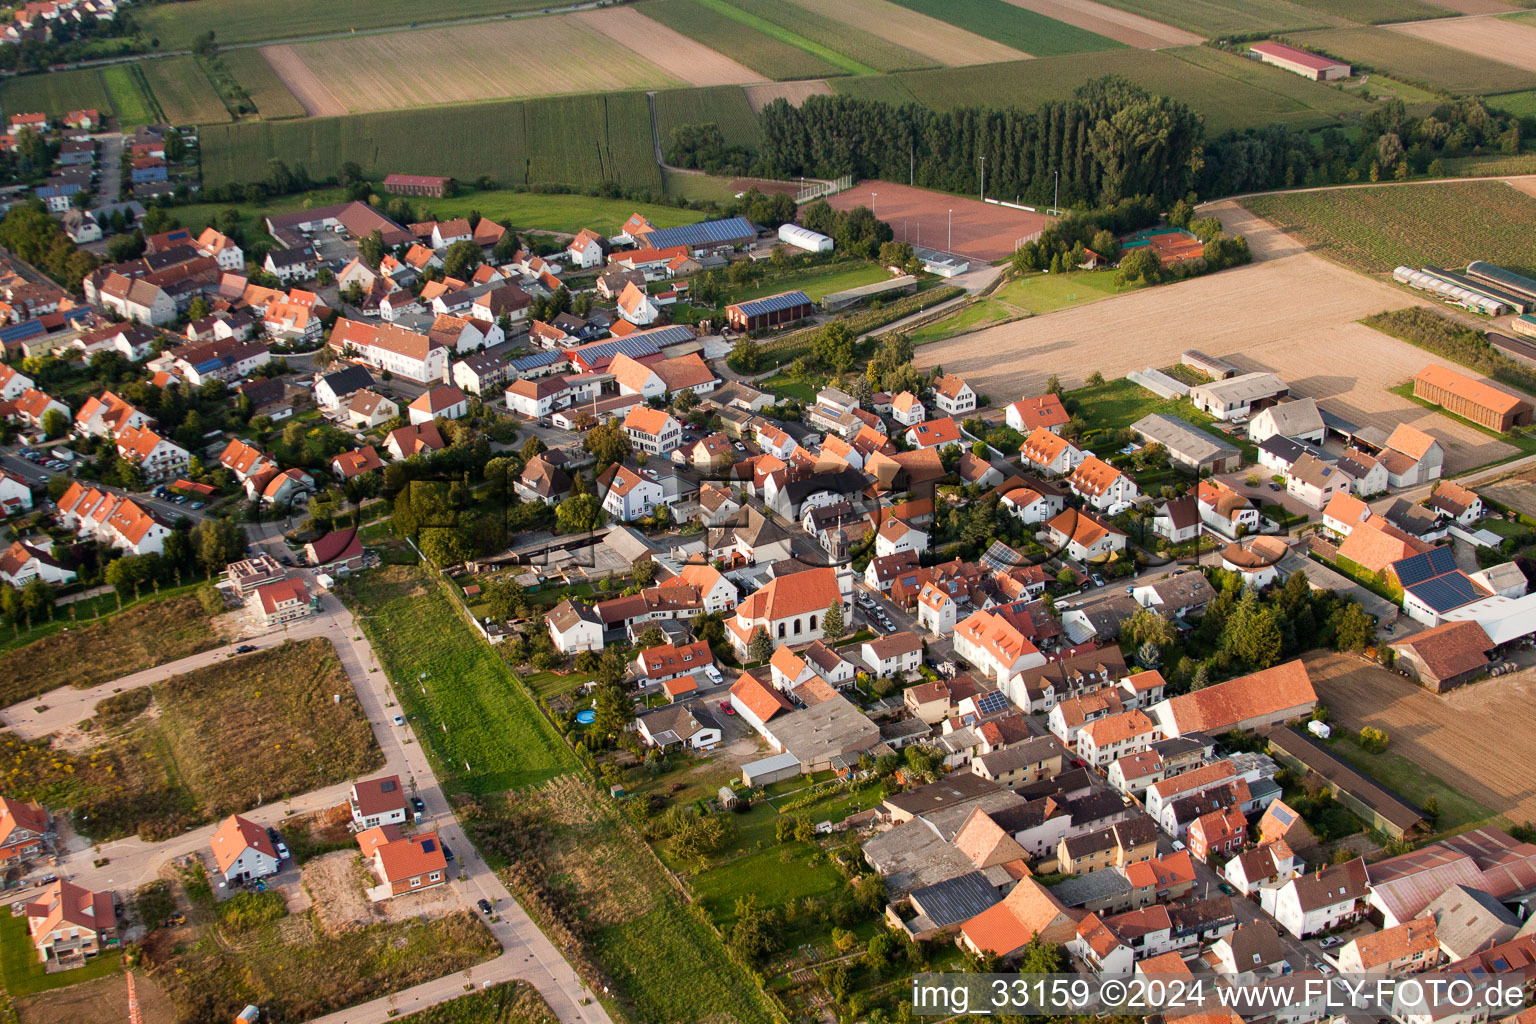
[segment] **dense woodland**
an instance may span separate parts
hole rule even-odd
[[[1154,95],[1117,77],[1106,77],[1080,87],[1070,101],[1046,103],[1036,110],[964,108],[941,112],[914,104],[897,106],[845,96],[811,96],[799,109],[780,99],[763,109],[763,170],[775,176],[855,177],[907,181],[912,174],[915,185],[960,193],[979,192],[984,163],[987,194],[1040,204],[1052,203],[1059,169],[1061,205],[1108,205],[1128,196],[1145,194],[1170,203],[1193,188],[1205,138],[1200,118],[1185,104]]]

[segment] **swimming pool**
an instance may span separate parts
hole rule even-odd
[[[595,711],[590,709],[578,711],[575,717],[576,722],[583,725],[591,725],[595,720]]]

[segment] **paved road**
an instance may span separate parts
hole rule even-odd
[[[448,803],[419,744],[411,741],[410,727],[392,725],[395,703],[388,679],[348,610],[333,594],[321,592],[321,615],[258,641],[264,645],[278,638],[327,637],[334,645],[387,761],[380,774],[399,774],[428,807],[427,825],[437,828],[448,847],[460,851],[461,878],[451,883],[473,912],[478,899],[491,901],[500,919],[487,923],[504,950],[498,958],[473,969],[476,982],[524,979],[533,984],[565,1024],[611,1024],[609,1016],[551,942],[540,931],[478,855],[448,808]],[[64,854],[56,873],[89,888],[127,892],[154,878],[165,861],[208,848],[215,826],[207,825],[165,842],[151,843],[132,837]],[[57,691],[47,697],[59,706],[38,717],[24,707],[7,708],[2,717],[11,722],[31,721],[34,728],[54,716],[71,725],[87,715],[85,705],[127,685],[143,685],[230,656],[227,646],[76,694]],[[417,1010],[463,994],[464,975],[456,974],[320,1019],[331,1024],[383,1023],[401,1009]],[[343,783],[287,800],[274,801],[244,814],[261,825],[275,825],[288,816],[335,806],[348,800],[350,785]],[[268,523],[252,539],[264,547],[281,541]],[[301,571],[315,593],[312,571]]]

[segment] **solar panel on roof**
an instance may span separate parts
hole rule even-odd
[[[428,839],[421,842],[421,850],[428,853],[433,852],[436,848],[434,841],[430,839]]]
[[[1486,596],[1465,574],[1453,571],[1406,588],[1417,598],[1437,612],[1446,612]]]
[[[977,709],[980,714],[987,715],[1000,713],[1006,710],[1008,705],[1006,696],[999,691],[991,691],[977,698]]]
[[[644,243],[654,249],[660,249],[678,245],[692,246],[733,242],[756,238],[756,231],[747,219],[740,217],[705,222],[653,231],[646,235]]]
[[[1395,562],[1392,567],[1402,585],[1406,588],[1446,573],[1456,570],[1453,552],[1449,546],[1442,546]]]
[[[811,305],[811,301],[803,291],[797,290],[739,303],[738,307],[746,316],[758,316],[806,305]]]

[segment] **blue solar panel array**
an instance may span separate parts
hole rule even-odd
[[[1452,550],[1449,546],[1433,548],[1426,552],[1393,562],[1393,568],[1401,585],[1406,588],[1443,574],[1454,571],[1456,567]]]
[[[674,324],[638,332],[629,336],[631,340],[644,340],[658,347],[677,344],[696,339],[697,335],[692,328],[684,324]]]
[[[705,221],[694,224],[652,231],[645,238],[645,244],[654,249],[659,249],[679,245],[694,247],[708,245],[739,244],[755,239],[757,232],[747,218],[733,217],[719,220]]]
[[[571,350],[572,355],[580,356],[583,360],[590,364],[609,359],[618,354],[623,354],[636,359],[657,353],[659,350],[651,339],[633,338],[622,338],[587,344]]]
[[[556,352],[544,352],[517,358],[509,362],[512,368],[520,372],[547,366],[559,361],[563,361],[565,357],[561,354]]]
[[[1443,613],[1488,596],[1485,592],[1478,588],[1464,572],[1450,572],[1410,586],[1405,586],[1406,591],[1438,613]]]
[[[801,306],[813,305],[804,291],[797,290],[747,301],[736,304],[743,314],[750,317],[768,314]]]
[[[40,320],[34,319],[0,328],[0,341],[7,343],[13,343],[44,334],[46,330]]]
[[[1009,704],[1006,697],[1001,691],[990,691],[979,696],[976,701],[977,710],[980,714],[985,715],[999,714],[1007,710]]]

